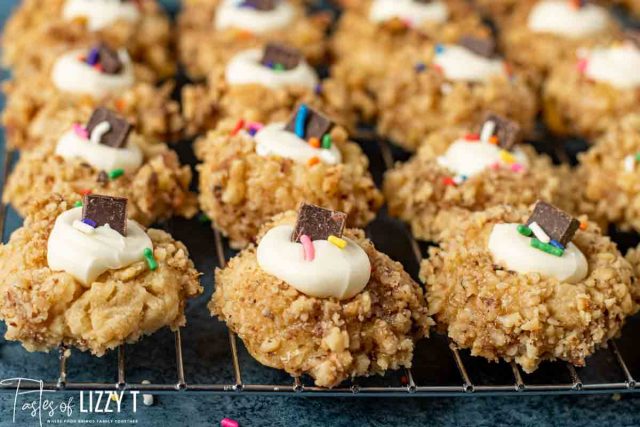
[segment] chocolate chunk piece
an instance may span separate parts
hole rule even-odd
[[[345,213],[328,209],[305,203],[300,207],[296,224],[292,237],[292,242],[299,242],[300,236],[305,235],[309,236],[312,241],[319,240],[327,240],[329,236],[333,235],[337,237],[342,237],[347,217]]]
[[[486,112],[480,124],[480,128],[478,133],[482,134],[482,129],[486,123],[492,121],[495,125],[492,136],[496,136],[498,139],[498,145],[505,150],[512,150],[514,146],[522,141],[522,133],[520,125],[516,122],[491,112]]]
[[[264,50],[263,56],[261,60],[261,64],[268,67],[275,67],[278,63],[286,70],[290,70],[296,68],[302,59],[302,55],[298,49],[283,44],[275,43],[269,43]]]
[[[110,129],[100,137],[99,143],[105,145],[115,148],[121,148],[125,147],[132,128],[131,124],[124,118],[112,111],[104,107],[100,107],[94,111],[86,127],[87,130],[90,136],[96,127],[102,122],[106,122],[110,125]]]
[[[545,232],[551,239],[556,241],[565,246],[570,242],[580,226],[580,222],[565,212],[543,201],[537,201],[533,212],[527,222],[527,226],[535,221]]]
[[[490,38],[480,38],[468,35],[464,35],[459,41],[458,44],[468,49],[476,54],[486,58],[491,58],[496,56],[496,44],[494,40]]]
[[[629,41],[634,44],[636,48],[640,49],[640,30],[636,30],[630,29],[626,31],[625,32],[625,39]]]
[[[109,177],[105,170],[101,170],[98,175],[97,180],[97,182],[103,185],[107,184],[109,181]]]
[[[118,52],[112,49],[105,44],[100,44],[98,48],[100,63],[102,70],[105,74],[117,74],[121,72],[123,68],[123,64],[119,57]]]
[[[306,140],[314,137],[321,140],[324,135],[329,132],[334,123],[331,120],[322,114],[310,108],[303,104],[304,105],[300,105],[284,129],[290,132],[296,133],[296,127],[299,120],[299,115],[302,115],[303,130],[303,134],[301,137]]]
[[[253,8],[260,11],[271,11],[275,9],[278,3],[278,0],[246,0],[241,3],[241,7],[248,7]]]
[[[84,196],[83,201],[82,219],[89,219],[95,223],[97,228],[107,224],[122,235],[126,237],[127,227],[127,199],[125,198],[91,194]]]

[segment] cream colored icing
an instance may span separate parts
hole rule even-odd
[[[262,49],[253,49],[237,53],[227,65],[225,75],[227,83],[231,85],[257,84],[274,89],[285,87],[302,86],[313,90],[319,82],[316,72],[306,61],[302,60],[295,69],[287,70],[277,71],[260,63],[263,53]]]
[[[262,34],[283,29],[292,23],[295,15],[295,11],[293,7],[287,0],[283,0],[279,2],[274,10],[268,11],[261,11],[248,7],[241,7],[242,0],[224,0],[217,9],[215,16],[214,23],[216,29],[221,30],[229,28],[236,28],[248,31],[257,34]]]
[[[62,213],[57,218],[48,240],[47,257],[49,268],[54,271],[63,271],[68,273],[81,283],[88,285],[95,281],[100,275],[109,270],[121,269],[144,259],[143,252],[145,248],[153,249],[152,243],[145,231],[138,223],[132,220],[127,220],[127,237],[123,236],[107,225],[98,227],[91,233],[86,233],[75,227],[73,223],[82,220],[82,207],[77,207]]]
[[[321,162],[332,165],[338,164],[342,162],[342,156],[340,150],[333,143],[329,149],[312,147],[308,142],[300,138],[295,134],[285,130],[285,123],[276,123],[265,126],[255,134],[256,149],[256,153],[261,156],[278,156],[291,159],[300,163],[306,163],[316,156]]]
[[[633,89],[640,86],[640,50],[633,43],[626,43],[622,45],[609,48],[605,48],[595,49],[589,52],[585,70],[585,75],[591,79],[600,82],[604,82],[621,89]]]
[[[261,269],[283,281],[306,295],[319,298],[336,298],[342,300],[351,298],[363,290],[369,282],[371,271],[370,261],[366,253],[360,246],[350,239],[342,237],[348,244],[343,250],[325,240],[317,240],[313,242],[315,250],[315,258],[311,261],[306,261],[302,244],[290,241],[294,228],[289,225],[282,225],[273,228],[267,232],[260,242],[257,249],[257,260]]]
[[[447,79],[454,81],[462,81],[483,82],[496,75],[506,75],[505,65],[502,59],[494,59],[481,56],[464,47],[456,45],[445,45],[443,50],[434,57],[434,64],[439,66]]]
[[[76,18],[83,17],[87,18],[87,26],[90,31],[98,31],[120,20],[131,22],[135,22],[139,20],[140,16],[140,12],[134,2],[123,2],[120,0],[67,0],[63,9],[63,17],[67,20],[72,20]]]
[[[482,172],[486,169],[497,163],[502,165],[506,164],[501,157],[501,153],[502,149],[496,145],[486,142],[479,141],[473,142],[462,139],[458,139],[448,149],[446,153],[438,158],[438,164],[448,169],[458,175],[469,177],[476,175]],[[517,146],[509,153],[515,158],[516,162],[526,167],[529,164],[527,155]]]
[[[495,263],[508,269],[522,274],[531,273],[538,273],[545,277],[555,278],[562,282],[577,283],[583,280],[588,274],[588,262],[578,247],[571,243],[567,245],[563,256],[559,257],[542,251],[531,246],[531,238],[521,235],[517,230],[518,224],[495,224],[489,238],[488,246]]]
[[[607,26],[610,18],[606,9],[597,5],[591,4],[587,4],[579,8],[572,5],[570,1],[562,0],[544,0],[538,2],[531,11],[528,18],[528,28],[535,32],[550,33],[574,39],[587,37],[598,33],[604,30]]]
[[[57,144],[55,154],[67,159],[81,159],[93,167],[98,170],[110,171],[116,169],[123,169],[126,173],[134,172],[142,165],[143,159],[143,154],[139,147],[130,140],[124,148],[115,148],[85,139],[79,136],[72,130],[62,135]]]
[[[371,6],[369,14],[369,19],[374,22],[384,22],[396,18],[404,20],[408,22],[413,26],[418,26],[424,22],[443,23],[448,19],[448,8],[445,2],[441,1],[435,1],[428,3],[420,3],[414,0],[374,0]]]
[[[90,65],[80,60],[79,57],[87,52],[83,50],[76,50],[60,57],[56,62],[53,68],[52,75],[53,82],[57,88],[63,91],[79,94],[86,94],[98,98],[125,90],[134,85],[134,75],[133,66],[128,54],[123,50],[118,52],[124,67],[120,73],[113,75],[102,73]]]

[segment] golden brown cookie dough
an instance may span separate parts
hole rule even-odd
[[[192,175],[189,166],[181,166],[176,153],[170,150],[165,144],[151,143],[145,138],[135,133],[130,136],[130,141],[140,147],[145,157],[140,168],[133,173],[127,173],[115,179],[108,179],[104,182],[99,182],[100,171],[80,159],[66,159],[54,153],[60,135],[50,136],[37,148],[22,155],[8,180],[3,196],[3,202],[11,204],[23,217],[28,212],[30,203],[34,200],[53,193],[59,194],[71,202],[80,201],[83,193],[90,192],[128,198],[128,214],[130,218],[146,226],[169,218],[176,215],[190,218],[197,213],[197,198],[189,189]]]
[[[597,137],[620,121],[623,116],[632,113],[640,113],[640,88],[619,88],[605,81],[596,81],[591,79],[580,69],[582,61],[586,60],[580,55],[575,55],[555,65],[551,70],[544,86],[543,97],[543,104],[544,118],[548,127],[556,134],[580,136],[589,139]],[[601,48],[607,48],[610,44],[603,44]]]
[[[600,138],[596,142],[590,150],[580,156],[580,164],[576,177],[576,184],[577,210],[585,213],[595,220],[600,221],[604,225],[613,223],[623,230],[631,230],[640,231],[640,194],[638,190],[640,183],[640,167],[635,159],[640,151],[640,113],[627,116],[616,123]]]
[[[307,16],[304,1],[300,0],[285,0],[297,10],[292,24],[280,30],[261,34],[254,34],[245,30],[234,28],[216,30],[214,23],[217,8],[224,0],[184,0],[182,4],[182,11],[178,19],[178,43],[179,57],[190,77],[194,79],[202,79],[213,70],[224,68],[229,59],[238,52],[251,48],[264,46],[271,41],[282,42],[293,46],[301,50],[306,58],[313,64],[318,64],[325,58],[326,52],[325,33],[329,24],[329,16],[323,15]]]
[[[86,19],[77,19],[70,21],[63,18],[63,10],[66,0],[24,0],[7,23],[2,37],[3,64],[13,68],[14,75],[38,73],[49,65],[61,54],[80,47],[91,45],[99,41],[105,42],[115,49],[126,48],[139,67],[156,80],[167,78],[175,72],[175,63],[171,47],[171,33],[169,20],[156,0],[135,1],[140,12],[140,20],[134,23],[125,20],[121,20],[96,32],[88,30]]]
[[[606,40],[619,35],[620,29],[613,16],[610,17],[609,23],[605,30],[587,37],[575,38],[568,38],[552,33],[534,32],[529,28],[528,23],[529,14],[539,0],[522,0],[517,2],[510,18],[503,23],[500,38],[501,44],[507,59],[512,62],[515,69],[527,74],[531,81],[539,85],[552,67],[554,67],[557,63],[573,56],[577,48],[589,46]]]
[[[536,154],[532,147],[521,145],[517,145],[527,156],[530,165],[521,171],[514,171],[507,164],[495,169],[489,168],[457,185],[452,181],[455,174],[438,163],[438,157],[444,154],[453,142],[464,137],[470,131],[465,128],[449,128],[433,133],[425,142],[414,157],[406,163],[397,165],[385,174],[384,191],[390,215],[396,216],[410,224],[414,236],[419,240],[438,241],[443,230],[457,227],[462,219],[474,212],[481,211],[500,204],[510,204],[524,209],[539,199],[549,200],[555,204],[561,204],[564,197],[562,178],[569,175],[569,168],[553,166],[550,159],[543,155]]]
[[[382,23],[375,23],[368,18],[372,0],[341,0],[345,9],[338,23],[338,27],[332,38],[331,47],[335,62],[331,69],[332,77],[341,82],[348,88],[353,106],[364,121],[370,121],[374,118],[377,110],[375,100],[381,84],[386,80],[395,80],[394,65],[401,64],[413,66],[416,57],[422,50],[430,48],[436,43],[455,43],[464,35],[472,35],[478,37],[488,37],[491,33],[471,7],[463,0],[445,0],[450,15],[445,23],[426,22],[418,28],[410,28],[398,19]]]
[[[204,162],[198,166],[200,177],[200,192],[199,199],[201,208],[212,220],[212,225],[229,238],[232,248],[242,248],[254,240],[262,224],[274,215],[297,207],[300,202],[306,202],[342,211],[349,215],[349,225],[363,227],[373,220],[382,203],[382,195],[376,187],[368,170],[368,159],[357,144],[349,141],[346,131],[340,127],[334,127],[331,133],[333,143],[342,153],[342,164],[332,165],[320,162],[311,166],[290,159],[272,155],[264,157],[257,154],[255,140],[244,132],[231,135],[235,125],[232,121],[226,121],[195,143],[196,155]]]
[[[298,105],[304,103],[324,112],[335,121],[351,128],[355,126],[356,119],[353,114],[348,93],[344,85],[332,79],[326,79],[317,88],[311,89],[301,86],[293,86],[274,89],[258,84],[231,85],[226,82],[223,69],[211,71],[207,84],[188,85],[183,88],[182,104],[184,120],[187,133],[192,135],[214,129],[219,120],[227,118],[243,119],[250,122],[267,123],[287,120]]]
[[[518,4],[519,0],[472,0],[472,2],[481,14],[481,15],[490,19],[500,27],[511,15]]]
[[[427,315],[427,306],[422,290],[403,269],[401,265],[376,250],[361,230],[351,229],[344,234],[356,242],[368,255],[372,269],[372,275],[364,290],[351,299],[341,301],[334,298],[324,299],[306,296],[283,281],[263,271],[257,262],[255,246],[251,246],[232,259],[225,269],[216,270],[216,290],[209,305],[210,310],[228,325],[243,341],[249,352],[261,363],[274,368],[282,369],[294,376],[309,374],[318,386],[333,387],[350,377],[382,374],[386,371],[411,366],[415,341],[428,335],[432,321]],[[295,223],[296,212],[288,212],[275,218],[263,227],[262,234],[277,225]]]
[[[622,328],[625,318],[638,310],[640,291],[630,265],[619,253],[614,243],[604,236],[595,224],[590,223],[586,231],[578,231],[573,241],[587,258],[589,269],[588,277],[578,283],[571,284],[533,274],[520,274],[508,271],[496,266],[487,247],[488,237],[495,223],[521,223],[529,217],[529,210],[500,206],[476,214],[461,222],[447,237],[440,248],[431,248],[429,259],[422,262],[421,277],[426,283],[430,312],[434,317],[440,331],[445,332],[461,348],[470,349],[472,355],[484,357],[492,361],[500,359],[517,362],[527,372],[534,372],[542,361],[560,359],[577,366],[585,366],[585,359],[608,340],[617,336]]]
[[[186,324],[184,313],[186,300],[200,294],[202,289],[198,281],[198,275],[184,245],[163,231],[151,229],[147,232],[154,245],[154,256],[159,266],[152,272],[144,261],[137,262],[125,268],[106,272],[87,287],[67,273],[50,271],[47,261],[47,241],[57,216],[73,206],[56,194],[34,203],[23,227],[14,232],[8,244],[0,246],[0,317],[7,325],[6,339],[20,341],[28,351],[47,351],[64,344],[101,356],[107,351],[125,343],[131,343],[166,326],[175,329]]]
[[[7,97],[7,103],[2,116],[2,124],[5,128],[8,144],[10,148],[30,149],[36,146],[49,135],[68,129],[71,123],[80,122],[87,118],[98,105],[107,107],[118,112],[132,122],[140,133],[151,138],[167,142],[171,142],[179,137],[183,127],[179,104],[170,98],[174,83],[168,82],[160,87],[156,87],[136,74],[136,81],[132,87],[115,94],[107,95],[100,99],[87,95],[67,93],[57,88],[51,80],[51,68],[35,74],[5,83],[4,90]]]
[[[378,128],[379,132],[407,150],[415,151],[429,134],[444,127],[472,125],[480,120],[485,111],[489,110],[519,123],[526,135],[533,131],[537,103],[533,92],[523,80],[516,76],[496,75],[483,82],[450,81],[438,70],[430,67],[423,71],[416,70],[414,64],[429,64],[434,53],[431,48],[426,59],[421,61],[417,56],[415,63],[397,64],[393,79],[385,80],[380,89],[378,99],[379,113]]]

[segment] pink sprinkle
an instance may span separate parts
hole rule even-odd
[[[85,139],[89,139],[89,134],[87,130],[81,125],[76,123],[72,125],[72,128],[75,134],[81,138]]]
[[[584,74],[587,68],[588,64],[588,60],[584,58],[578,61],[577,66],[578,71],[582,74]]]
[[[519,163],[515,163],[511,165],[511,170],[514,172],[522,172],[524,169],[523,165]]]
[[[262,123],[254,122],[249,122],[247,125],[247,127],[251,129],[255,129],[257,131],[261,130],[264,126]]]
[[[239,423],[237,421],[227,418],[226,418],[220,421],[220,423],[221,427],[239,427]]]
[[[501,167],[500,166],[499,162],[496,162],[494,163],[489,166],[491,170],[497,170]]]
[[[305,261],[313,261],[315,257],[315,249],[313,245],[313,243],[311,239],[308,235],[301,235],[300,238],[300,242],[302,243],[304,251],[304,257]]]

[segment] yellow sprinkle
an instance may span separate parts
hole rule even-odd
[[[330,235],[327,240],[331,243],[338,247],[338,248],[343,249],[347,246],[347,242],[344,240],[333,235]]]
[[[516,159],[512,154],[505,150],[501,150],[500,153],[500,159],[504,162],[508,164],[512,164],[516,162]]]

